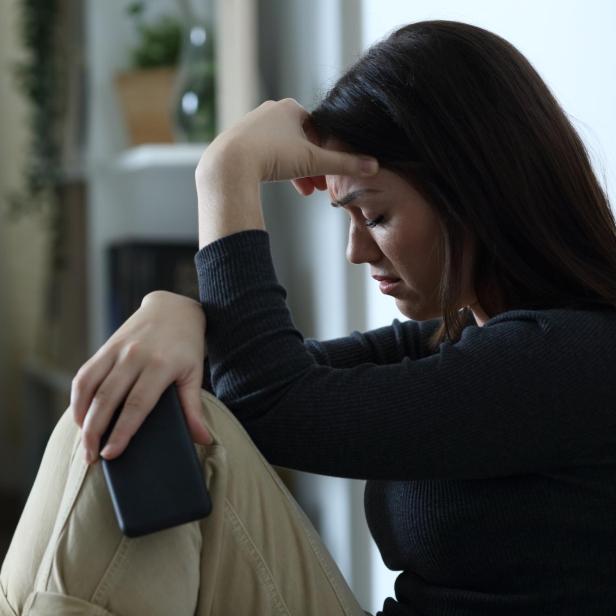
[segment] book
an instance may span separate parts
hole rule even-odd
[[[192,298],[199,301],[198,282],[194,259],[199,246],[194,242],[176,242],[127,239],[115,242],[108,247],[108,268],[110,283],[108,337],[114,332],[139,308],[144,296],[155,290],[165,290]]]

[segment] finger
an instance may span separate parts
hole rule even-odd
[[[300,194],[303,195],[303,193],[301,188],[300,179],[302,178],[297,178],[299,179],[292,179],[291,182],[296,191]]]
[[[112,369],[116,358],[109,348],[102,354],[102,348],[80,368],[73,379],[71,384],[70,405],[75,422],[82,428],[84,419],[96,391]]]
[[[310,169],[310,176],[326,175],[370,176],[378,174],[379,166],[376,158],[334,150],[324,149],[314,145],[310,144],[313,154],[311,164],[315,167]]]
[[[323,174],[319,176],[314,176],[311,178],[315,187],[319,190],[327,190],[327,185],[326,178]]]
[[[308,196],[314,192],[314,185],[311,180],[311,178],[299,178],[292,180],[292,182],[297,191],[303,196]]]
[[[298,178],[291,180],[295,188],[301,195],[306,196],[311,194],[314,192],[315,188],[322,191],[327,189],[326,176],[322,175],[318,176],[314,176],[303,178]]]
[[[108,460],[114,459],[123,453],[132,438],[160,399],[166,386],[161,389],[161,385],[169,382],[169,376],[160,362],[154,362],[145,367],[134,383],[124,402],[118,418],[105,446],[100,452],[103,457]]]
[[[116,363],[96,392],[88,409],[83,423],[81,436],[86,455],[87,462],[91,462],[97,459],[100,448],[100,439],[107,429],[116,410],[126,398],[141,369],[140,365],[135,359],[134,347],[129,347],[124,357]]]
[[[180,403],[184,413],[191,436],[194,442],[206,445],[211,445],[214,440],[204,424],[201,396],[201,388],[202,378],[196,378],[191,382],[180,384],[176,382],[176,387]]]
[[[295,99],[291,97],[286,98],[281,100],[276,104],[286,105],[290,105],[294,112],[298,114],[302,125],[310,115],[308,111]]]

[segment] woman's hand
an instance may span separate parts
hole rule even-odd
[[[299,193],[306,195],[312,193],[315,188],[322,190],[326,188],[325,175],[371,176],[379,172],[377,159],[339,151],[325,149],[319,146],[310,125],[309,113],[292,98],[278,101],[266,101],[216,138],[203,153],[196,171],[196,183],[199,207],[199,248],[223,236],[243,230],[263,227],[258,190],[260,182],[291,180]]]
[[[258,180],[264,182],[316,177],[328,175],[374,175],[378,170],[378,162],[374,158],[320,148],[310,125],[309,113],[294,99],[287,98],[279,101],[267,101],[244,116],[241,120],[218,136],[204,152],[197,171],[197,179],[200,175],[199,170],[216,161],[230,165],[252,166]]]
[[[167,387],[172,383],[176,384],[179,399],[194,442],[209,444],[213,440],[201,420],[201,390],[205,352],[205,315],[200,303],[190,298],[164,291],[154,291],[144,298],[140,307],[79,370],[72,382],[71,407],[75,421],[82,429],[82,439],[88,463],[97,460],[101,437],[106,430],[117,407],[125,400],[122,411],[101,455],[107,459],[113,459],[123,452],[128,443]]]

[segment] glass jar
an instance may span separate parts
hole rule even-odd
[[[209,142],[214,139],[216,131],[216,97],[214,43],[213,39],[212,16],[210,11],[207,19],[202,20],[190,19],[187,25],[174,91],[172,121],[176,141],[191,142]]]

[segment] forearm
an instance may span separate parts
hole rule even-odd
[[[305,180],[301,194],[309,194],[314,187],[325,188],[325,175],[371,176],[378,172],[378,162],[373,158],[321,148],[309,140],[304,129],[309,118],[308,112],[293,99],[286,99],[277,102],[266,101],[216,138],[204,152],[196,171],[199,214],[199,243],[200,249],[220,238],[239,232],[256,229],[264,230],[259,191],[261,181]],[[311,188],[306,192],[306,182]]]
[[[218,150],[203,158],[196,172],[196,179],[198,199],[199,235],[199,249],[216,240],[240,231],[255,229],[265,229],[260,198],[260,179],[256,168],[243,162],[241,152],[222,151]]]

